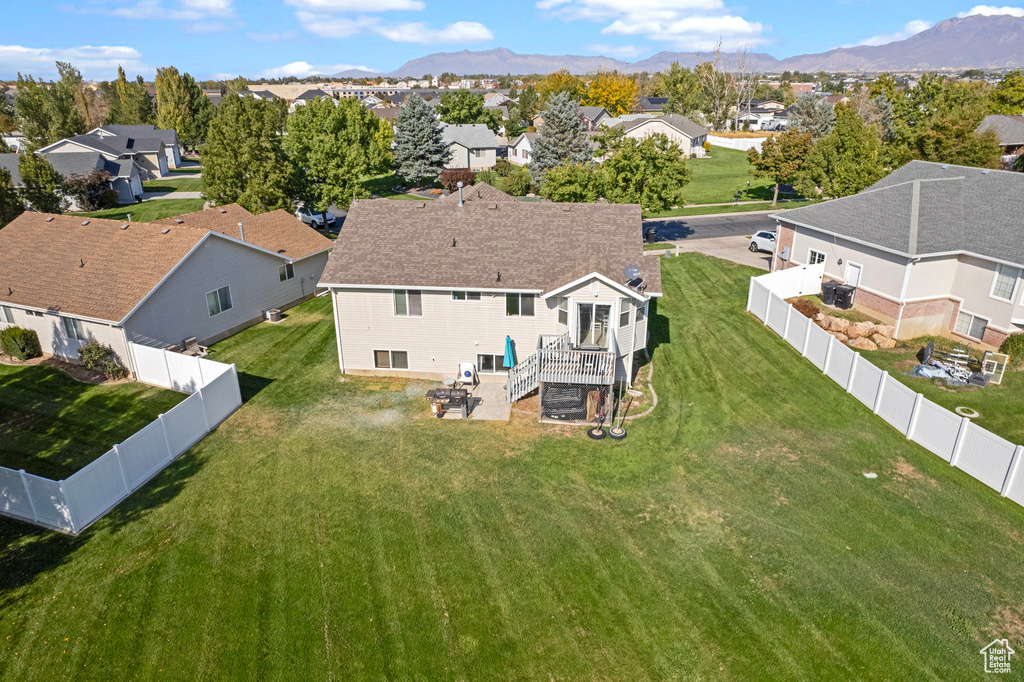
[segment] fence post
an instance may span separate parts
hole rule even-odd
[[[950,465],[955,467],[960,456],[962,449],[970,423],[970,419],[966,417],[962,417],[961,423],[958,432],[950,460]]]
[[[751,312],[752,308],[751,304],[753,295],[754,285],[754,278],[752,277],[749,284],[748,291],[748,296],[746,308],[747,312]]]
[[[783,330],[782,337],[785,341],[788,334],[788,330],[790,325],[791,319],[794,309],[791,304],[787,304],[787,312],[786,319]]]
[[[203,415],[204,418],[205,430],[207,434],[211,431],[210,426],[207,414],[205,408],[205,399],[202,393],[202,387],[197,390],[197,394],[199,395],[200,402]]]
[[[64,484],[64,480],[59,480],[58,484],[60,492],[68,513],[68,519],[70,523],[72,533],[77,535],[77,525],[75,521],[73,508],[72,507],[71,502],[67,495]]]
[[[1014,483],[1024,457],[1024,446],[1018,445],[1015,449],[1008,469],[1008,473],[1004,481],[1000,494],[1005,497],[1008,496],[1008,492]]]
[[[805,335],[801,350],[801,356],[806,357],[807,350],[809,343],[811,331],[810,331],[812,326],[816,326],[812,318],[808,318],[808,323],[805,330]]]
[[[907,429],[906,436],[907,439],[912,439],[916,426],[919,414],[920,405],[923,399],[923,395],[919,393],[915,393],[915,398],[911,416]]]
[[[837,341],[835,337],[830,334],[830,340],[827,345],[826,352],[826,356],[823,363],[823,369],[822,367],[823,374],[827,374],[829,367],[832,354],[832,349],[835,342]]]
[[[231,365],[231,370],[234,377],[234,384],[237,401],[237,405],[239,408],[242,404],[242,397],[240,391],[240,386],[236,367],[233,362]]]
[[[889,377],[888,371],[883,371],[881,374],[878,387],[877,387],[875,399],[872,409],[873,414],[878,414],[880,407],[883,394],[886,383]]]
[[[174,382],[169,365],[167,358],[168,352],[167,350],[161,350],[162,356],[165,362],[165,368],[167,372],[169,388],[174,389]]]
[[[24,469],[19,470],[21,482],[22,482],[25,493],[29,501],[32,512],[34,522],[38,523],[39,519],[38,515],[31,492],[27,484],[26,473]]]
[[[771,290],[769,289],[766,303],[763,324],[768,325],[769,313],[771,305]]]
[[[862,359],[859,353],[854,353],[854,358],[851,364],[850,370],[845,388],[847,393],[851,392],[859,361]]]
[[[168,454],[168,461],[173,460],[178,454],[173,452],[170,443],[164,415],[162,413],[157,416],[160,423],[164,437],[165,444]]]
[[[131,489],[128,483],[122,460],[119,450],[119,445],[115,444],[112,449],[114,451],[126,492],[130,494]]]

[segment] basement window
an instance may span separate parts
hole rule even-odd
[[[374,364],[376,369],[408,369],[408,355],[407,351],[388,350],[374,350]]]
[[[960,310],[953,330],[957,333],[980,341],[983,337],[985,329],[988,326],[989,320]]]

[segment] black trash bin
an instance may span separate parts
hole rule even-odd
[[[837,282],[830,280],[822,283],[822,297],[825,304],[830,306],[835,305]]]
[[[835,306],[841,309],[850,309],[853,307],[855,292],[855,287],[848,285],[840,285],[836,287],[835,294]]]
[[[653,244],[657,242],[657,230],[655,227],[651,227],[646,230],[646,242],[649,244]]]

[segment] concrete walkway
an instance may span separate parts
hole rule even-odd
[[[144,192],[142,196],[143,200],[178,199],[197,199],[202,198],[202,193],[194,191],[175,191],[148,192]]]
[[[653,254],[697,252],[768,271],[773,254],[765,252],[749,252],[749,238],[745,236],[726,236],[688,241],[673,242],[665,245],[671,247],[664,250],[646,250],[644,254]]]

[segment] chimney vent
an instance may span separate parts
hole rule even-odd
[[[459,181],[457,185],[459,197],[458,206],[461,207],[464,205],[463,194],[462,190],[463,188],[463,182]]]
[[[246,242],[245,238],[244,227],[242,222],[239,222],[238,225],[240,236],[241,241]]]

